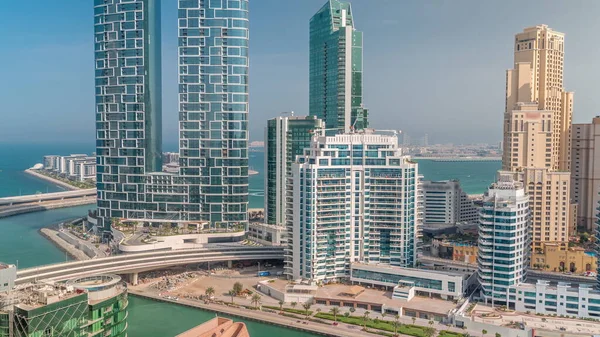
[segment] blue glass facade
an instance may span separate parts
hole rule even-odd
[[[327,129],[337,129],[343,132],[348,132],[352,129],[362,129],[368,127],[367,110],[363,106],[362,90],[363,82],[363,34],[355,29],[350,3],[337,0],[330,0],[310,19],[310,36],[309,111],[311,115],[323,120]]]
[[[152,222],[201,222],[225,229],[247,225],[248,187],[248,19],[248,0],[179,0],[179,70],[180,174],[161,173],[161,99],[160,0],[94,0],[95,23],[96,108],[98,169],[97,174],[99,225],[109,230],[113,218]]]
[[[146,209],[147,197],[145,193],[146,173],[161,170],[161,119],[160,0],[94,0],[96,117],[98,210],[102,225],[107,226],[110,218],[124,218],[140,216],[140,210]]]
[[[248,187],[248,55],[249,38],[248,0],[231,1],[221,0],[179,0],[179,49],[180,153],[181,175],[190,187],[189,201],[201,204],[200,219],[219,227],[229,227],[242,224],[247,225]]]

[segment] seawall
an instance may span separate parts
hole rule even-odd
[[[76,260],[89,260],[90,257],[73,245],[67,242],[62,238],[58,236],[64,233],[58,233],[60,232],[47,228],[40,229],[40,234],[52,242],[52,243],[63,251],[67,252],[67,254]]]
[[[297,323],[297,319],[264,312],[245,309],[240,309],[214,303],[212,304],[206,304],[185,299],[179,299],[178,301],[170,300],[151,294],[141,291],[129,288],[128,293],[132,295],[137,296],[156,301],[170,303],[190,307],[243,319],[253,321],[274,325],[328,337],[350,337],[373,336],[377,336],[357,329],[354,331],[345,331],[340,327],[312,322],[308,324]]]
[[[41,179],[64,188],[67,190],[78,190],[81,188],[78,188],[62,181],[52,178],[37,172],[31,169],[27,169],[26,171],[25,169],[25,173],[29,174],[39,179]]]

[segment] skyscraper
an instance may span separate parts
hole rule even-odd
[[[337,0],[330,0],[310,19],[310,40],[309,111],[311,116],[315,116],[324,121],[327,129],[337,129],[341,132],[348,132],[352,129],[362,129],[368,127],[367,110],[363,106],[362,90],[363,82],[363,34],[355,29],[350,3]]]
[[[533,227],[532,246],[535,251],[542,251],[546,242],[556,244],[563,250],[568,248],[568,239],[574,228],[574,213],[577,206],[570,201],[570,145],[572,105],[572,93],[565,92],[562,86],[564,46],[564,34],[556,32],[544,25],[527,28],[515,36],[514,54],[515,68],[507,71],[506,86],[506,102],[504,116],[504,128],[503,169],[512,171],[515,179],[523,183],[525,191],[533,201],[530,205],[531,217]]]
[[[201,220],[223,227],[239,224],[247,224],[248,188],[248,57],[249,38],[248,0],[234,1],[201,1],[179,0],[179,49],[180,153],[181,175],[190,187],[189,200],[201,204]]]
[[[180,173],[176,174],[161,173],[160,0],[95,0],[97,153],[98,167],[97,176],[99,225],[104,229],[109,229],[112,218],[151,222],[200,222],[216,227],[227,228],[247,225],[248,185],[248,136],[247,132],[248,102],[248,1],[209,1],[179,0],[179,69]]]
[[[591,123],[583,124],[573,124],[572,149],[571,180],[571,193],[573,200],[577,205],[577,226],[583,229],[589,233],[594,231],[596,217],[598,212],[596,209],[600,200],[600,117],[594,117]]]
[[[422,217],[420,184],[417,164],[401,154],[397,137],[374,134],[368,130],[364,132],[331,136],[314,136],[310,145],[292,166],[289,182],[287,211],[288,245],[285,261],[285,273],[292,279],[302,278],[319,281],[333,281],[350,277],[350,264],[354,262],[378,263],[402,267],[415,267]]]
[[[98,211],[102,226],[109,227],[110,218],[128,218],[143,217],[143,210],[148,209],[142,204],[148,201],[145,194],[146,172],[161,172],[161,144],[162,140],[161,105],[161,71],[160,0],[135,0],[131,1],[115,0],[95,0],[94,4],[95,52],[97,167]]]
[[[295,160],[296,156],[303,154],[304,148],[309,148],[313,133],[320,129],[324,128],[323,122],[313,116],[284,116],[274,118],[269,120],[265,129],[265,211],[265,220],[267,224],[285,225],[286,194],[287,178],[290,173],[292,164]]]
[[[483,200],[483,206],[480,212],[480,219],[478,245],[478,276],[482,289],[483,296],[487,302],[491,301],[495,303],[508,303],[507,295],[509,286],[515,286],[525,281],[531,252],[530,248],[531,238],[529,216],[529,198],[525,193],[522,183],[514,181],[511,173],[506,174],[500,173],[498,181],[491,186],[485,194]]]
[[[539,110],[553,111],[552,136],[552,169],[557,170],[569,171],[570,163],[571,122],[573,109],[573,93],[565,91],[563,85],[564,45],[564,34],[553,30],[546,25],[537,25],[539,26],[525,28],[523,32],[515,35],[514,54],[514,64],[529,63],[531,81],[529,86],[532,97],[528,100],[515,100],[511,94],[507,98],[507,111],[518,102],[537,102]],[[518,90],[520,86],[514,87],[513,84],[516,79],[510,70],[508,74],[507,91]]]

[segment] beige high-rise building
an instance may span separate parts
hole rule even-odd
[[[514,56],[514,61],[518,70],[518,64],[529,63],[531,80],[529,83],[525,82],[532,92],[529,100],[520,99],[513,102],[537,102],[540,110],[554,111],[553,134],[552,167],[554,170],[569,171],[570,163],[571,122],[573,107],[573,93],[565,91],[563,87],[564,43],[564,34],[553,30],[546,25],[540,25],[533,27],[525,28],[523,32],[515,35]],[[516,90],[527,88],[519,86]],[[507,93],[509,87],[511,83],[507,83]],[[511,103],[508,96],[507,103]],[[510,104],[507,109],[511,108]]]
[[[596,214],[596,208],[600,199],[600,117],[594,117],[592,123],[584,124],[573,124],[572,146],[571,183],[571,192],[573,200],[578,204],[577,213],[577,226],[589,232],[593,230]]]
[[[564,34],[556,32],[544,25],[527,28],[515,37],[514,57],[515,68],[507,71],[506,84],[506,101],[504,117],[504,127],[503,170],[514,172],[517,180],[522,181],[529,196],[533,231],[533,250],[543,250],[545,243],[553,243],[562,250],[567,249],[569,236],[574,230],[574,215],[575,205],[571,204],[570,187],[570,157],[572,104],[573,96],[563,90]]]

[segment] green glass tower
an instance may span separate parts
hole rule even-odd
[[[269,120],[265,129],[265,166],[266,170],[265,189],[265,217],[266,223],[280,225],[285,224],[286,188],[286,179],[290,172],[291,166],[297,156],[302,155],[305,148],[309,148],[312,135],[315,130],[324,128],[323,122],[313,116],[288,116],[274,118]]]
[[[309,110],[311,116],[315,116],[324,121],[327,129],[336,129],[340,132],[348,132],[353,129],[358,130],[368,127],[367,110],[363,106],[362,90],[363,76],[363,62],[362,58],[363,44],[363,33],[354,29],[354,22],[350,3],[337,0],[329,0],[310,20],[310,78],[309,91],[310,101]],[[335,133],[335,130],[331,130],[327,133]]]

